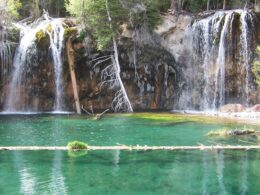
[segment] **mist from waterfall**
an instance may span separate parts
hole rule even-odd
[[[250,70],[251,68],[253,41],[255,32],[248,30],[254,27],[254,13],[244,10],[231,10],[229,11],[218,11],[213,15],[198,21],[194,22],[191,28],[192,45],[193,61],[193,70],[192,72],[193,76],[186,75],[185,77],[187,85],[186,89],[182,92],[180,99],[185,99],[180,106],[181,109],[202,110],[216,110],[223,105],[229,103],[240,103],[246,105],[250,103],[249,97],[250,89],[251,74]],[[232,79],[227,71],[234,72]],[[237,78],[238,71],[244,78]],[[233,88],[230,89],[231,84]]]
[[[56,90],[55,91],[55,98],[54,111],[62,111],[63,107],[62,98],[63,100],[62,85],[62,65],[61,54],[63,46],[63,42],[64,30],[62,26],[62,21],[59,19],[50,19],[46,17],[42,17],[30,25],[20,24],[15,24],[20,30],[20,42],[16,50],[13,62],[13,70],[8,88],[6,100],[4,108],[5,112],[35,112],[39,111],[40,106],[38,101],[35,96],[34,91],[38,91],[41,86],[35,85],[33,84],[33,80],[36,75],[33,75],[32,70],[34,65],[39,63],[37,60],[38,50],[36,41],[37,33],[40,32],[49,34],[50,40],[50,50],[52,55],[54,67],[54,81]]]

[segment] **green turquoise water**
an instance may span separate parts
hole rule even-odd
[[[212,130],[216,130],[224,127],[231,128],[253,128],[260,131],[259,126],[248,125],[227,121],[213,120],[209,118],[193,118],[189,116],[167,115],[164,117],[160,118],[161,114],[137,114],[135,115],[109,115],[101,120],[91,120],[84,116],[62,115],[63,116],[47,115],[6,116],[0,116],[0,145],[5,146],[29,146],[33,145],[42,146],[65,146],[70,141],[77,140],[86,142],[90,145],[115,145],[119,144],[134,145],[196,145],[200,144],[210,145],[218,143],[227,144],[247,144],[247,142],[259,142],[258,138],[249,136],[247,137],[227,138],[219,137],[221,138],[208,137],[207,133]]]
[[[259,182],[260,180],[260,153],[255,151],[245,151],[241,152],[221,151],[217,152],[195,151],[189,152],[159,151],[141,152],[117,151],[109,152],[95,151],[90,152],[85,156],[74,158],[70,157],[67,152],[57,151],[36,152],[0,151],[0,194],[7,194],[83,194],[179,194],[185,195],[200,194],[246,194],[255,195],[260,194]]]
[[[230,151],[225,151],[100,151],[78,152],[52,151],[0,151],[0,194],[107,194],[213,194],[260,194],[259,182],[260,178],[260,151]],[[62,115],[28,115],[10,116],[4,115],[0,116],[0,146],[37,145],[65,146],[69,141],[77,140],[86,142],[90,145],[114,145],[118,144],[135,145],[196,145],[200,144],[209,145],[218,143],[225,144],[243,145],[252,143],[259,144],[258,136],[240,136],[231,138],[223,137],[208,137],[207,133],[212,130],[216,130],[220,128],[252,128],[259,131],[259,126],[212,118],[172,115],[156,113],[154,114],[115,115],[108,115],[100,121],[92,120],[84,116]]]

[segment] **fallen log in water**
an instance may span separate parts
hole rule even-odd
[[[232,146],[223,146],[219,145],[207,146],[202,145],[198,146],[137,146],[129,146],[121,145],[119,146],[89,146],[88,145],[86,149],[78,149],[81,150],[140,150],[144,151],[149,150],[245,150],[256,149],[260,149],[260,145],[240,146],[242,145]],[[70,150],[68,147],[64,146],[2,146],[1,145],[0,150],[14,150],[27,151],[48,150],[62,150],[67,151],[65,150]]]

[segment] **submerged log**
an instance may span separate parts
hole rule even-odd
[[[131,146],[121,145],[119,146],[89,146],[88,145],[86,149],[77,149],[80,150],[131,150],[139,150],[143,151],[150,150],[245,150],[256,149],[260,149],[260,145],[240,146],[242,145],[232,146],[220,146],[222,145],[206,146],[202,145],[198,146],[142,146],[136,145],[138,146]],[[28,151],[49,150],[64,150],[62,151],[70,150],[70,148],[65,146],[2,146],[1,145],[0,150],[7,150]]]

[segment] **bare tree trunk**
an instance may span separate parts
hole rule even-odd
[[[210,0],[207,0],[207,11],[211,10],[210,9]]]
[[[223,10],[226,10],[227,2],[227,0],[223,0]]]
[[[114,58],[112,58],[113,64],[115,71],[116,76],[120,86],[122,95],[123,95],[124,101],[127,107],[127,111],[129,112],[133,112],[133,109],[130,101],[127,94],[123,83],[120,74],[121,71],[118,56],[118,50],[116,40],[114,35],[113,37],[113,44],[114,54]],[[106,0],[106,4],[107,14],[110,25],[110,29],[113,30],[112,24],[112,20],[110,15],[108,3],[108,0]]]
[[[31,3],[31,15],[34,19],[40,17],[40,11],[39,4],[39,0],[32,0]]]
[[[170,1],[171,3],[170,9],[174,11],[178,10],[177,9],[177,7],[176,0],[172,0]]]
[[[248,0],[246,0],[245,3],[244,9],[247,9],[248,5]]]
[[[73,91],[75,103],[76,104],[76,108],[77,114],[81,114],[80,102],[79,101],[78,91],[76,77],[74,69],[74,51],[72,47],[71,37],[70,37],[67,42],[66,46],[68,61],[70,72],[72,84]]]

